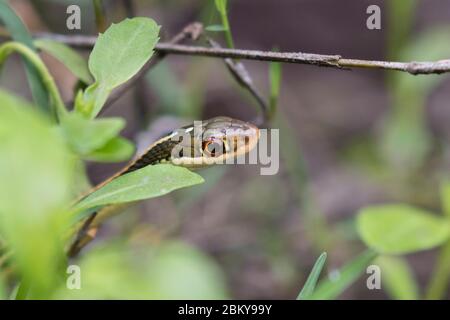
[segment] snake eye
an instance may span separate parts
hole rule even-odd
[[[209,157],[217,157],[221,155],[225,152],[225,146],[224,141],[216,139],[212,139],[214,140],[203,141],[202,145],[203,153]]]

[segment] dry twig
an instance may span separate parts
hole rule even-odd
[[[340,55],[327,55],[297,52],[277,52],[253,50],[232,49],[218,48],[212,48],[197,46],[190,46],[163,42],[156,45],[155,51],[167,54],[175,54],[205,56],[219,58],[227,58],[290,63],[316,65],[319,66],[337,68],[363,68],[400,71],[409,73],[414,75],[425,74],[438,74],[450,72],[450,59],[435,61],[424,61],[400,62],[369,60],[342,58]],[[55,34],[41,33],[36,36],[48,38],[76,47],[83,48],[91,48],[94,44],[96,40],[96,36],[70,36]]]

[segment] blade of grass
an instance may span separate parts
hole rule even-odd
[[[379,255],[374,262],[374,264],[379,266],[382,271],[382,277],[383,289],[392,299],[399,300],[419,300],[419,287],[415,275],[408,262],[403,256],[397,256]]]
[[[308,299],[308,297],[312,295],[316,286],[319,277],[327,258],[327,253],[323,252],[316,261],[311,272],[308,277],[306,282],[302,289],[297,298],[297,300],[303,300]]]
[[[428,284],[425,296],[426,299],[431,300],[442,299],[448,286],[450,277],[450,240],[446,240],[448,241],[440,248],[440,252],[433,271],[432,276]],[[440,192],[441,194],[441,205],[444,215],[450,219],[450,184],[448,181],[444,181],[441,186]]]
[[[361,254],[352,261],[345,266],[339,271],[339,277],[335,280],[328,279],[320,283],[313,294],[308,299],[315,300],[329,300],[337,298],[340,294],[346,290],[353,282],[357,280],[367,267],[370,262],[377,256],[377,253],[371,250],[367,250]]]
[[[14,11],[13,11],[5,0],[0,0],[0,18],[11,34],[13,39],[25,45],[35,52],[37,52],[33,44],[32,38],[25,26],[21,20]],[[24,60],[26,73],[33,98],[37,106],[46,113],[50,113],[49,97],[45,89],[45,85],[40,77],[37,69],[30,61],[23,57]]]
[[[220,15],[223,28],[224,28],[226,41],[229,48],[234,48],[234,43],[228,18],[227,9],[228,0],[215,0],[215,4],[218,11]]]
[[[450,241],[447,241],[442,247],[434,270],[433,271],[433,275],[428,285],[427,291],[425,297],[429,300],[433,300],[442,299],[448,286],[450,276],[449,272],[450,268]]]
[[[281,64],[277,62],[273,62],[269,64],[270,91],[269,112],[268,118],[271,119],[276,112],[280,90],[281,82],[282,76],[281,78],[282,73]]]

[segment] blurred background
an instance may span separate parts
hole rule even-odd
[[[213,269],[211,278],[217,285],[210,297],[228,297],[240,299],[292,299],[296,297],[319,254],[326,250],[328,257],[325,273],[330,274],[364,250],[355,230],[354,217],[360,208],[377,203],[402,202],[439,212],[439,183],[446,177],[450,164],[449,140],[450,136],[450,82],[446,75],[415,77],[397,72],[357,69],[350,71],[284,63],[276,121],[270,125],[280,129],[281,160],[279,174],[261,177],[258,165],[216,167],[200,171],[207,183],[141,203],[103,226],[96,241],[84,249],[82,255],[104,244],[122,240],[128,248],[150,246],[177,240],[196,252],[185,259]],[[350,0],[230,0],[229,18],[236,48],[338,54],[348,58],[407,61],[444,59],[450,56],[450,1]],[[139,145],[191,120],[223,115],[250,121],[258,114],[258,106],[249,94],[236,83],[220,59],[171,55],[146,75],[145,79],[108,109],[103,116],[122,116],[128,121],[122,134]],[[162,41],[167,40],[193,21],[202,22],[205,26],[217,24],[219,20],[213,1],[187,0],[135,1],[132,15],[152,17],[161,27]],[[82,31],[68,31],[65,26],[66,7],[74,1],[38,0],[12,0],[11,4],[31,31],[93,35],[97,33],[91,1],[77,1],[82,9]],[[30,96],[22,63],[18,57],[8,60],[0,85],[26,98]],[[406,256],[421,291],[430,278],[437,251],[430,250]],[[72,101],[76,78],[54,58],[44,54],[43,59],[53,75],[66,101]],[[391,297],[383,290],[367,290],[364,276],[341,295],[341,299],[378,299]],[[243,61],[263,95],[269,97],[268,62]],[[94,185],[118,170],[123,164],[87,163],[88,173]],[[108,25],[127,17],[126,1],[103,1]],[[366,29],[367,6],[378,4],[382,11],[382,30]],[[222,32],[209,32],[210,36],[225,45]]]

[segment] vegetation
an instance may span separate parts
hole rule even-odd
[[[129,160],[135,152],[134,144],[119,134],[126,126],[125,118],[100,116],[118,87],[131,83],[151,59],[156,59],[155,48],[159,40],[160,26],[152,18],[140,17],[127,18],[109,26],[98,38],[87,60],[78,51],[56,40],[32,37],[7,1],[0,0],[0,17],[10,38],[0,44],[0,66],[16,53],[22,58],[33,100],[29,102],[4,89],[0,90],[0,293],[2,299],[50,299],[93,298],[158,299],[189,298],[223,299],[233,297],[220,264],[204,251],[180,240],[160,239],[149,243],[136,238],[116,237],[96,245],[79,258],[69,259],[67,253],[75,228],[98,207],[159,197],[182,188],[175,196],[181,207],[204,196],[225,174],[224,169],[195,173],[185,168],[168,165],[149,166],[118,178],[78,202],[79,196],[90,189],[86,171],[86,162],[112,163]],[[401,200],[362,207],[349,222],[356,239],[346,240],[340,228],[325,221],[313,199],[308,171],[292,125],[281,109],[282,71],[280,61],[268,64],[269,91],[267,104],[251,81],[242,80],[250,76],[242,60],[227,60],[227,66],[240,86],[237,90],[256,103],[261,116],[276,128],[281,128],[281,153],[295,205],[300,209],[306,237],[318,258],[309,275],[302,275],[303,285],[298,283],[298,299],[336,299],[366,272],[368,266],[372,264],[381,267],[385,292],[393,299],[445,299],[450,273],[450,183],[443,176],[432,191],[440,201],[440,211]],[[434,145],[424,120],[424,105],[429,95],[445,78],[440,75],[427,75],[418,79],[406,73],[388,74],[387,81],[392,99],[392,108],[382,125],[382,133],[377,139],[354,144],[343,157],[348,162],[398,187],[399,194],[406,193],[404,185],[410,185],[431,158]],[[414,2],[392,1],[390,12],[404,12],[402,19],[391,17],[390,58],[404,61],[440,59],[450,54],[448,26],[425,31],[414,43],[408,41],[408,21],[413,20]],[[142,78],[155,90],[159,102],[170,113],[189,118],[198,118],[202,95],[194,80],[199,68],[193,68],[192,83],[181,84],[167,65],[161,64]],[[41,58],[41,51],[52,56],[66,67],[78,80],[72,104],[64,103],[54,78]],[[436,248],[439,256],[425,287],[421,289],[405,255]],[[205,28],[214,39],[224,38],[227,48],[233,49],[235,44],[230,23],[228,0],[214,0],[217,20]],[[327,275],[323,274],[335,240],[358,245],[350,261]],[[273,189],[266,189],[256,178],[247,185],[249,191],[242,196],[243,207],[248,201],[254,211],[265,192],[270,200]],[[78,271],[72,265],[79,266],[82,274],[82,290],[71,290],[70,285]],[[94,1],[99,31],[107,20],[101,9],[101,1]],[[270,204],[279,210],[276,201],[283,202],[282,195],[267,206],[260,205],[260,211],[271,219]],[[282,245],[268,235],[267,251],[277,251]],[[272,263],[285,272],[277,254],[272,255]]]

